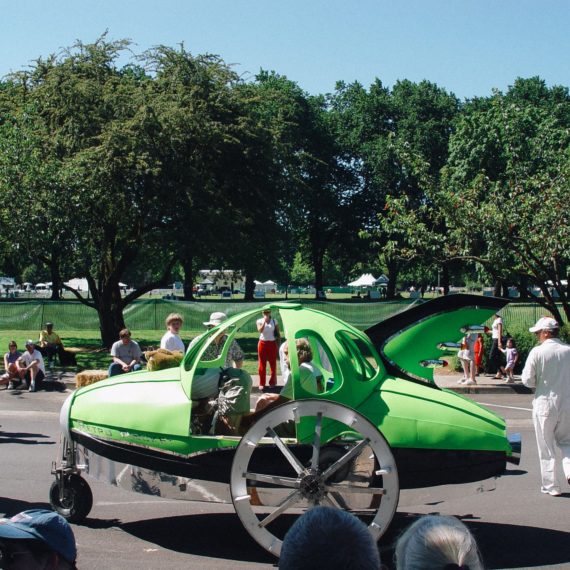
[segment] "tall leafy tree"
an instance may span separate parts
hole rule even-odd
[[[562,323],[562,317],[557,304],[559,300],[566,318],[570,317],[567,289],[563,282],[567,278],[570,259],[570,246],[567,209],[564,205],[569,194],[570,152],[570,97],[567,89],[559,87],[548,88],[540,78],[518,79],[505,94],[497,91],[487,101],[476,101],[466,109],[451,143],[451,154],[446,176],[446,191],[442,196],[441,205],[453,223],[466,256],[471,256],[484,265],[494,274],[507,280],[515,274],[523,278],[523,282],[539,287],[543,294],[535,299],[546,308]]]

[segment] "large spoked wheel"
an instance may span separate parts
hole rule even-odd
[[[52,484],[50,490],[50,503],[53,509],[69,521],[72,522],[81,522],[88,516],[93,504],[93,497],[92,492],[87,482],[80,476],[76,474],[64,475],[63,492],[60,492],[60,480],[56,479]]]
[[[290,515],[298,515],[310,508],[320,505],[347,510],[365,521],[374,539],[378,540],[391,523],[399,498],[399,485],[396,464],[387,442],[378,429],[358,412],[339,404],[320,400],[298,400],[275,408],[258,420],[244,436],[236,450],[231,472],[231,495],[237,513],[245,528],[258,543],[274,555],[279,556],[283,538],[293,519]]]

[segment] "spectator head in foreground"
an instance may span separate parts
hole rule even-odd
[[[282,547],[278,567],[282,570],[306,570],[318,568],[330,570],[378,570],[380,566],[380,558],[377,545],[363,522],[349,513],[343,510],[320,506],[309,510],[296,521],[285,536]]]
[[[483,570],[483,566],[475,539],[465,525],[457,519],[449,516],[427,515],[414,522],[398,539],[395,551],[396,570]]]
[[[48,569],[55,570],[72,570],[76,568],[75,563],[77,553],[75,540],[72,529],[64,518],[52,511],[41,509],[34,509],[21,512],[10,519],[0,519],[0,568],[7,570],[25,569],[30,570]]]

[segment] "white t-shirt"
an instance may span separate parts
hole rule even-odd
[[[45,366],[43,358],[41,353],[37,349],[33,349],[35,350],[31,353],[27,350],[22,353],[21,360],[26,366],[30,365],[32,361],[37,360],[38,362],[38,367],[45,375]]]
[[[286,362],[284,349],[287,345],[287,341],[284,341],[279,348],[279,355],[281,374],[284,385],[287,382],[290,375],[290,370]]]
[[[314,394],[318,394],[318,379],[323,377],[320,371],[312,362],[304,362],[300,364],[299,369],[300,384],[305,390]],[[289,399],[293,399],[293,385],[291,375],[289,375],[288,379],[280,393],[281,396]]]
[[[501,317],[498,317],[493,321],[492,326],[492,338],[495,339],[499,339],[499,325],[503,325],[503,321]]]
[[[265,341],[275,341],[275,331],[276,323],[275,319],[271,318],[269,322],[266,322],[264,327],[260,334],[260,340]],[[258,328],[264,322],[264,318],[262,318],[257,320]]]
[[[176,351],[185,352],[184,344],[179,335],[171,332],[172,331],[168,331],[162,336],[160,344],[160,348],[165,349],[172,351]]]

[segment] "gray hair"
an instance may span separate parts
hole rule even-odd
[[[396,544],[395,555],[396,566],[397,570],[440,570],[450,563],[473,570],[484,570],[476,542],[466,525],[454,517],[435,515],[427,515],[417,520],[401,535]]]
[[[376,543],[364,523],[353,515],[341,509],[319,506],[309,510],[294,523],[285,536],[278,565],[280,570],[312,570],[319,568],[330,570],[378,570],[380,566],[380,556]]]

